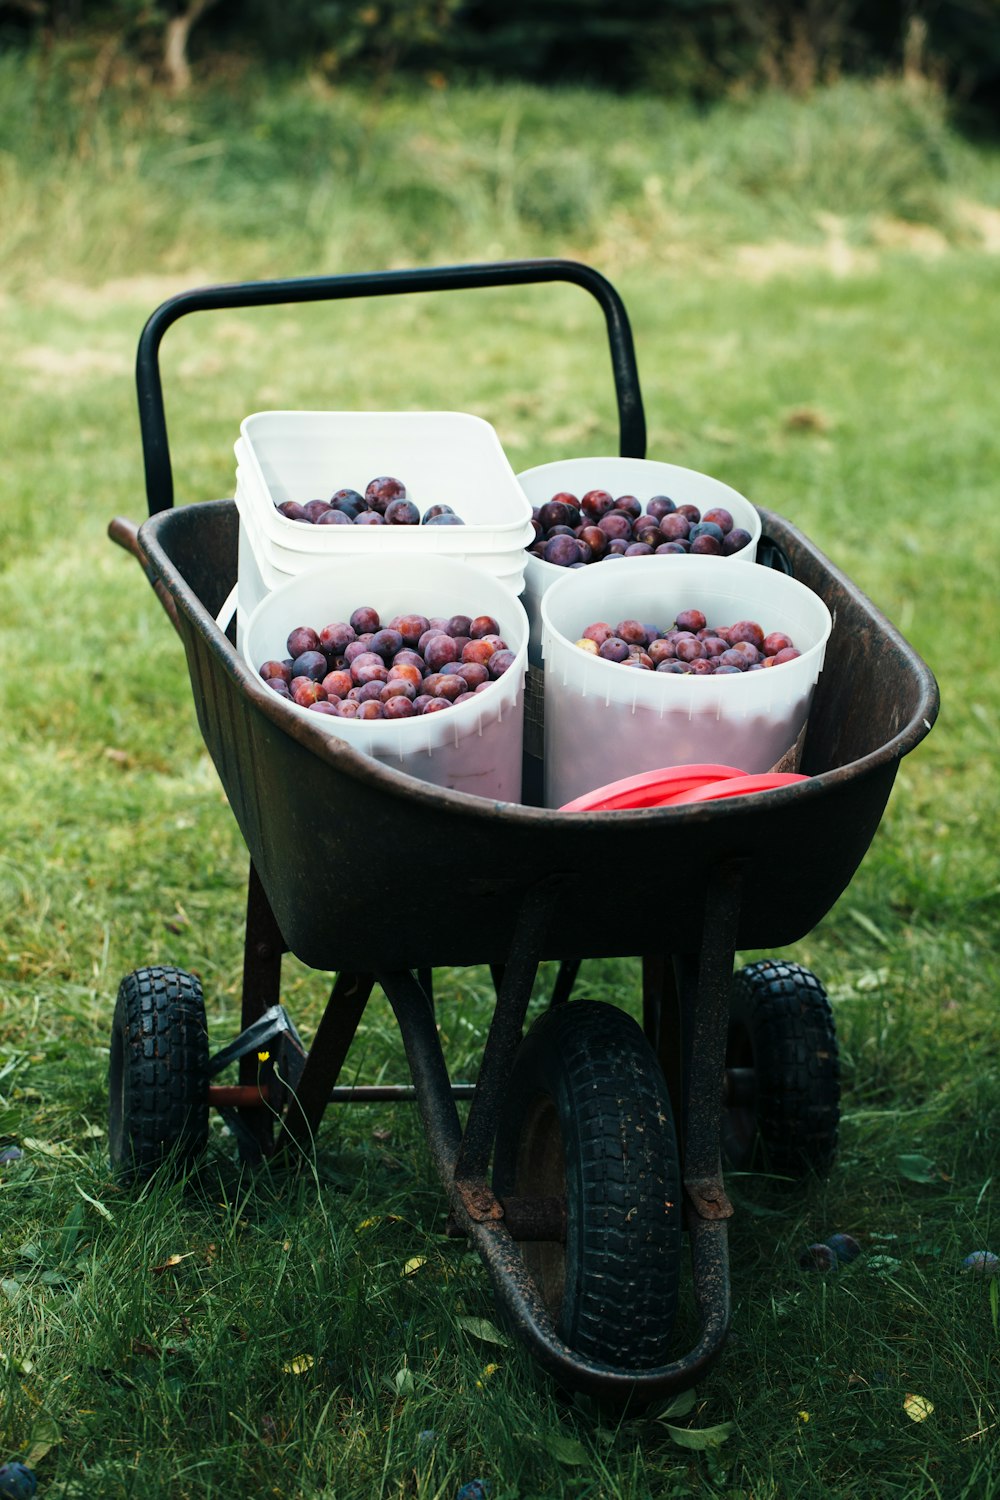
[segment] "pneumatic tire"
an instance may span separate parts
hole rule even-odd
[[[814,974],[796,963],[762,959],[736,972],[732,984],[726,1058],[726,1068],[753,1071],[752,1102],[743,1102],[727,1105],[722,1118],[722,1147],[731,1166],[738,1170],[761,1169],[796,1180],[828,1173],[835,1158],[839,1128],[840,1066],[834,1019],[826,991]]]
[[[661,1069],[640,1027],[625,1013],[605,1003],[579,1001],[550,1008],[530,1028],[517,1052],[499,1126],[493,1171],[496,1196],[557,1197],[565,1199],[566,1243],[522,1241],[521,1251],[563,1340],[577,1353],[627,1369],[652,1368],[667,1361],[677,1303],[681,1249],[681,1189],[676,1138],[670,1101]]]
[[[109,1147],[113,1175],[124,1184],[143,1183],[165,1162],[178,1173],[193,1163],[205,1147],[208,1134],[209,1047],[204,1001],[199,981],[187,972],[167,966],[141,968],[126,975],[119,987],[112,1027],[109,1069]]]

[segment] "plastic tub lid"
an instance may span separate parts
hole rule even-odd
[[[738,779],[716,781],[686,790],[668,799],[671,805],[690,804],[766,791],[810,779],[806,774],[791,772],[767,772],[746,775]]]
[[[700,789],[708,789],[735,779],[759,780],[738,768],[719,764],[704,763],[665,767],[620,779],[595,789],[563,805],[561,811],[631,810],[658,806]]]

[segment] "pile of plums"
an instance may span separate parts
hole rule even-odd
[[[365,605],[354,610],[348,621],[329,624],[318,631],[307,625],[294,628],[286,640],[287,658],[264,661],[259,674],[277,694],[317,713],[361,720],[401,720],[458,706],[491,686],[513,664],[515,654],[500,635],[497,621],[490,615],[430,617],[417,613],[395,615],[384,627],[376,610]]]
[[[422,515],[407,493],[403,482],[391,476],[379,476],[369,482],[363,495],[352,488],[338,489],[328,500],[312,499],[303,505],[291,500],[275,505],[279,512],[294,521],[318,525],[388,525],[405,526],[428,525],[464,525],[462,519],[446,504],[432,504]]]
[[[632,619],[621,620],[615,627],[600,621],[586,627],[575,645],[605,660],[641,670],[688,675],[727,675],[779,666],[802,655],[788,635],[778,631],[766,634],[758,622],[744,619],[727,626],[709,627],[704,612],[695,608],[679,611],[672,626],[666,630]]]
[[[541,506],[533,507],[534,541],[527,545],[528,553],[558,567],[577,567],[613,558],[684,553],[730,556],[742,550],[751,540],[750,532],[735,525],[733,515],[721,505],[702,512],[695,504],[677,504],[665,495],[655,495],[643,504],[635,495],[612,496],[606,489],[592,489],[579,498],[562,490]]]

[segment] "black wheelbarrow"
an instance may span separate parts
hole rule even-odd
[[[743,798],[621,812],[561,813],[530,804],[538,766],[525,764],[525,803],[497,802],[432,786],[387,767],[296,715],[248,667],[216,620],[236,581],[239,520],[233,500],[175,507],[158,357],[162,335],[180,317],[196,311],[566,281],[594,296],[606,318],[623,456],[645,456],[645,423],[629,321],[617,293],[600,274],[576,262],[545,260],[212,287],[181,294],[156,309],[139,339],[137,379],[150,518],[140,527],[114,519],[109,534],[137,556],[184,643],[199,726],[250,854],[240,1036],[211,1054],[200,983],[177,968],[143,967],[121,981],[113,1025],[110,1070],[110,1155],[121,1179],[143,1179],[163,1164],[190,1165],[206,1145],[210,1108],[224,1112],[246,1162],[309,1150],[330,1101],[415,1098],[450,1208],[449,1233],[470,1239],[487,1267],[503,1315],[562,1386],[612,1398],[664,1396],[695,1384],[724,1345],[730,1318],[726,1194],[720,1160],[746,1167],[762,1148],[772,1169],[798,1179],[831,1165],[839,1121],[839,1074],[832,1014],[821,982],[801,966],[774,958],[733,971],[737,950],[778,950],[807,936],[848,886],[876,831],[900,761],[931,729],[939,704],[931,672],[876,608],[788,522],[765,510],[758,564],[784,568],[824,599],[835,621],[801,756],[808,779]],[[489,965],[497,998],[476,1084],[452,1084],[434,1017],[433,968]],[[448,851],[449,878],[484,921],[441,925],[417,897],[374,937],[370,918],[391,885],[371,830],[389,828],[396,848]],[[398,1019],[412,1080],[408,1085],[344,1088],[336,1084],[369,996],[377,982]],[[594,920],[593,893],[612,871],[627,870],[636,889],[653,891],[680,869],[693,915],[680,931],[646,932]],[[570,998],[582,960],[642,956],[642,1026],[615,1006]],[[280,1001],[282,953],[335,976],[323,1017],[307,1050]],[[672,1347],[686,1235],[699,1332],[686,1354]],[[551,1004],[522,1036],[540,961],[558,962]],[[336,904],[317,908],[315,890],[334,887]],[[235,1063],[238,1082],[213,1082]],[[464,1127],[456,1103],[469,1100]]]

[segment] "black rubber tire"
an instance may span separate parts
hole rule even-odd
[[[676,1311],[681,1258],[681,1183],[671,1103],[660,1067],[640,1027],[625,1013],[603,1002],[576,1001],[547,1010],[530,1028],[517,1054],[499,1124],[494,1166],[496,1196],[566,1196],[567,1243],[522,1242],[521,1250],[564,1341],[577,1353],[627,1369],[651,1368],[667,1361]]]
[[[731,1166],[738,1170],[762,1169],[800,1181],[812,1175],[826,1175],[835,1159],[839,1128],[840,1066],[834,1019],[825,989],[813,973],[796,963],[762,959],[736,972],[732,984],[726,1067],[753,1068],[755,1103],[725,1107],[722,1122],[722,1148]]]
[[[120,983],[113,1020],[109,1067],[109,1143],[112,1172],[124,1184],[146,1182],[158,1168],[168,1162],[170,1169],[180,1173],[202,1153],[208,1138],[209,1047],[204,1001],[199,980],[184,971],[166,965],[133,970]]]

